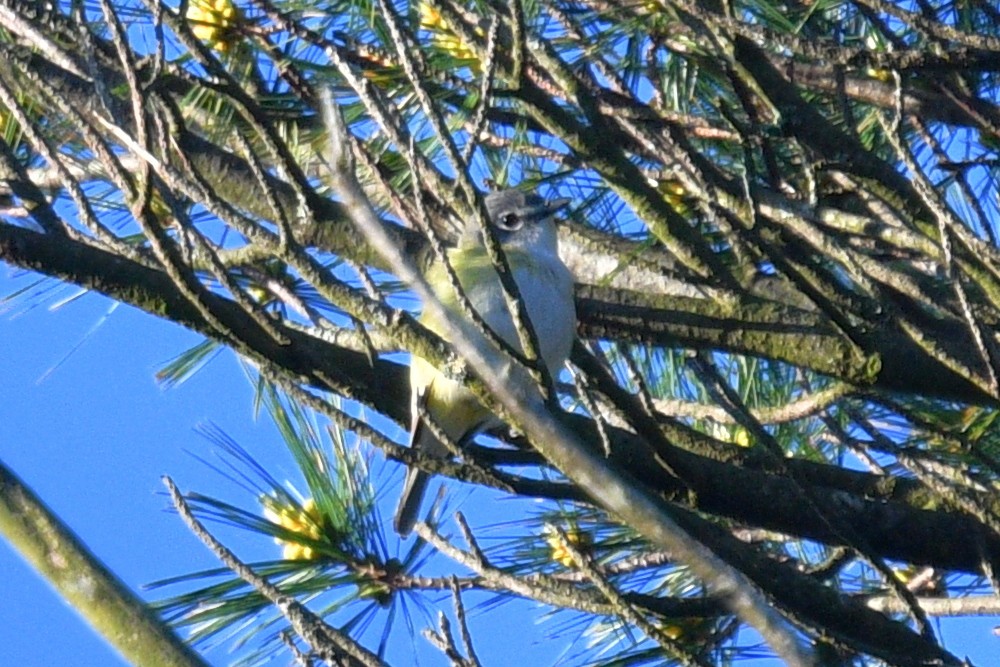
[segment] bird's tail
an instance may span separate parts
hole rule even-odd
[[[395,515],[394,526],[397,533],[403,538],[408,537],[417,522],[424,494],[429,481],[428,474],[412,467],[407,473],[400,501]]]

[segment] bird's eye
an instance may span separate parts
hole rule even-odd
[[[522,226],[522,220],[518,214],[511,212],[501,216],[499,226],[503,229],[510,231],[516,230]]]

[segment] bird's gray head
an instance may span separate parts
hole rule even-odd
[[[534,193],[526,193],[512,188],[489,193],[485,196],[484,201],[490,223],[499,241],[506,247],[520,247],[537,252],[548,250],[555,253],[556,247],[556,236],[552,218],[553,214],[568,203],[569,199],[560,199],[549,201]],[[470,222],[463,238],[464,243],[481,244],[481,232],[475,222]]]

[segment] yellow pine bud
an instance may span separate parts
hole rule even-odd
[[[324,519],[313,499],[306,500],[301,507],[283,504],[271,497],[267,497],[262,500],[264,507],[264,514],[267,519],[288,531],[313,541],[320,540]],[[312,547],[295,541],[280,538],[275,538],[275,543],[283,547],[282,555],[285,560],[314,560],[318,555]]]
[[[565,546],[559,535],[552,534],[546,537],[546,542],[549,546],[551,551],[551,559],[567,568],[573,567],[574,561],[572,556]],[[586,551],[588,547],[592,545],[592,538],[590,534],[577,528],[574,528],[565,532],[567,542],[579,551]]]
[[[223,53],[228,51],[234,38],[233,29],[242,19],[232,0],[190,0],[185,17],[190,23],[193,34],[213,49]]]
[[[478,67],[478,58],[475,51],[458,36],[453,27],[437,8],[432,6],[425,0],[418,5],[418,13],[421,28],[431,33],[433,46],[454,58],[461,60],[474,61],[474,67]],[[477,27],[475,31],[477,35],[482,36],[483,31]]]

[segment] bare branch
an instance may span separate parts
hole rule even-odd
[[[384,667],[384,663],[374,654],[368,651],[345,634],[325,623],[322,619],[292,597],[286,594],[262,577],[258,575],[208,532],[193,514],[181,493],[169,477],[164,477],[163,481],[179,514],[191,531],[231,570],[277,607],[299,635],[310,645],[318,657],[332,664],[339,664],[346,659],[349,665],[360,667]]]

